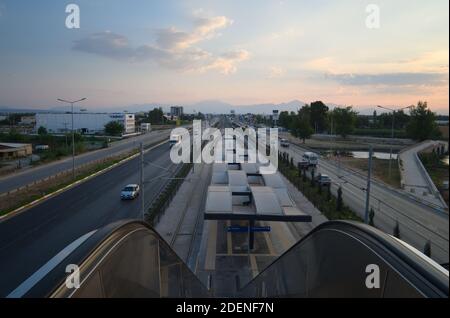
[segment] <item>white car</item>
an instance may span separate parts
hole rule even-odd
[[[121,192],[121,199],[124,200],[132,200],[139,196],[140,189],[139,185],[135,184],[128,184]]]
[[[289,141],[286,139],[281,139],[280,143],[281,147],[288,148],[289,148]]]

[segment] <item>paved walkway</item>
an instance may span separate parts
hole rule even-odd
[[[426,141],[406,149],[399,154],[399,158],[401,163],[400,167],[400,171],[402,179],[402,185],[404,190],[415,196],[419,199],[446,209],[446,204],[441,198],[439,192],[426,171],[417,158],[417,154],[427,149],[434,147],[438,147],[443,144],[447,150],[448,148],[448,142],[432,141]]]

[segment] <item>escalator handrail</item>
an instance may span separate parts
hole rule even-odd
[[[76,249],[42,279],[28,292],[23,297],[51,297],[64,285],[68,275],[65,271],[66,264],[77,264],[81,265],[92,260],[93,255],[101,248],[107,246],[113,248],[115,244],[128,234],[140,229],[147,230],[158,239],[160,243],[166,245],[169,249],[173,249],[168,244],[148,223],[137,220],[123,220],[104,226],[96,231],[81,245]],[[197,279],[199,284],[207,290],[206,286],[199,280],[186,264],[186,269]],[[184,263],[175,252],[174,255],[180,263]],[[101,257],[96,261],[101,262]]]
[[[411,283],[426,297],[448,297],[449,285],[449,276],[448,271],[424,255],[420,255],[405,243],[375,228],[362,223],[351,221],[329,221],[318,226],[314,229],[275,260],[248,283],[239,290],[244,291],[260,278],[265,272],[269,271],[286,255],[290,253],[300,245],[311,239],[320,232],[330,230],[343,232],[355,238],[364,243],[381,257],[388,264],[395,269]]]

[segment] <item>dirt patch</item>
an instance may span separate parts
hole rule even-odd
[[[392,160],[391,174],[391,178],[389,178],[389,160],[384,160],[376,158],[373,158],[372,171],[372,175],[375,180],[381,181],[399,189],[401,188],[401,179],[400,172],[397,160]],[[350,157],[341,157],[341,163],[353,169],[358,170],[363,173],[368,173],[368,159],[361,159]]]

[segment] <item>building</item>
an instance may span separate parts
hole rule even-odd
[[[28,156],[32,154],[32,145],[30,144],[8,143],[0,143],[0,160],[10,160],[24,157]]]
[[[179,118],[180,117],[183,115],[184,111],[183,107],[179,106],[172,106],[171,109],[170,114],[171,116]]]
[[[35,126],[36,120],[36,119],[35,115],[29,115],[25,116],[21,116],[21,118],[19,124],[19,125],[28,126]]]
[[[74,113],[74,130],[81,133],[88,134],[103,133],[105,125],[112,121],[118,122],[124,126],[125,134],[135,133],[135,115],[126,113],[94,113],[80,112],[78,113]],[[36,132],[40,127],[45,127],[49,133],[55,133],[53,134],[70,132],[72,128],[72,113],[38,113],[36,116],[36,123],[35,128]]]

